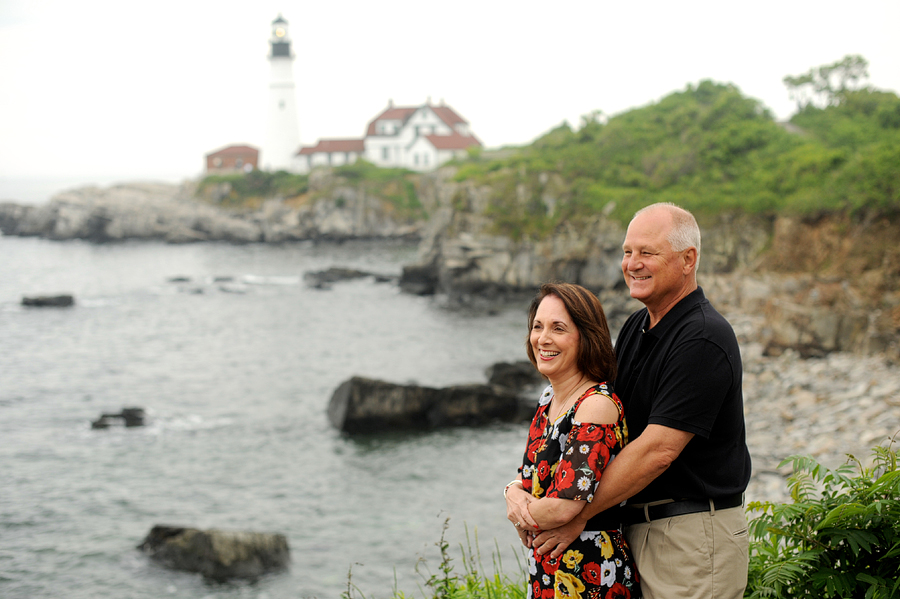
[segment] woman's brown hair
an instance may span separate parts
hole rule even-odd
[[[536,368],[537,362],[530,340],[531,331],[538,308],[542,300],[550,294],[559,298],[579,332],[580,344],[577,365],[581,372],[596,382],[611,382],[615,379],[617,371],[616,359],[606,318],[601,304],[596,295],[580,285],[565,283],[544,283],[530,304],[528,320],[528,334],[526,338],[526,348],[528,357]]]

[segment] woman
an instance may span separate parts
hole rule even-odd
[[[555,283],[543,285],[531,305],[529,312],[529,334],[526,344],[528,356],[538,371],[552,383],[542,394],[530,428],[523,463],[518,477],[506,486],[508,519],[513,522],[523,544],[529,548],[529,597],[534,599],[560,597],[615,599],[641,597],[637,571],[614,510],[609,510],[590,520],[585,530],[558,559],[536,554],[531,542],[540,531],[557,527],[573,519],[591,499],[604,469],[628,441],[622,405],[609,384],[616,374],[616,360],[602,306],[594,294],[578,285]]]

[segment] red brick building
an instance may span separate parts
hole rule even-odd
[[[246,145],[235,145],[226,147],[206,155],[206,169],[209,174],[225,173],[248,172],[258,168],[259,154],[259,149]]]

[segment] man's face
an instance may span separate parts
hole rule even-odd
[[[667,308],[674,300],[678,298],[685,287],[686,279],[684,252],[674,252],[666,237],[672,226],[672,217],[666,210],[658,209],[640,214],[629,225],[623,245],[622,271],[631,296],[646,305],[651,311]]]

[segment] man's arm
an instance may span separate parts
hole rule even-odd
[[[651,424],[622,450],[604,471],[593,499],[584,509],[567,524],[549,531],[544,531],[533,540],[539,554],[551,553],[557,558],[583,530],[588,520],[606,509],[617,505],[639,492],[669,467],[695,434],[664,426]]]

